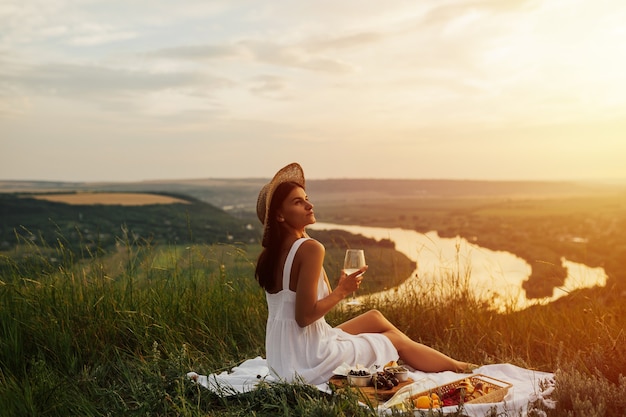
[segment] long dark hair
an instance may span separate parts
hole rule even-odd
[[[294,188],[298,187],[302,188],[301,185],[295,182],[286,182],[278,185],[274,192],[270,203],[268,219],[269,227],[267,231],[269,234],[269,240],[267,245],[262,251],[258,258],[255,272],[255,276],[261,287],[267,291],[276,290],[277,284],[274,280],[275,275],[278,265],[281,245],[283,238],[283,232],[275,215],[277,210]]]

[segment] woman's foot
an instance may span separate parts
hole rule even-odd
[[[457,372],[462,373],[473,373],[476,369],[480,367],[480,365],[469,363],[465,363],[464,366],[460,367]]]

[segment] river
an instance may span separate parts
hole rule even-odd
[[[554,288],[552,296],[540,299],[528,299],[521,285],[530,276],[531,266],[524,260],[509,252],[486,249],[459,237],[453,238],[441,238],[436,231],[424,233],[398,228],[371,227],[325,223],[317,223],[307,227],[312,230],[327,230],[336,229],[378,240],[388,239],[394,242],[397,250],[416,262],[417,268],[405,282],[396,288],[386,290],[375,295],[379,297],[396,296],[404,291],[415,291],[415,287],[430,288],[441,283],[442,276],[455,276],[468,286],[477,298],[487,300],[500,311],[520,310],[535,304],[551,302],[577,289],[606,285],[607,276],[603,268],[594,268],[562,258],[562,264],[567,270],[568,274],[563,286]]]

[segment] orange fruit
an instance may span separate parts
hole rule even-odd
[[[418,408],[426,408],[426,409],[430,408],[431,404],[431,398],[428,396],[424,395],[416,398],[413,402],[415,407]]]
[[[440,400],[437,394],[433,393],[430,396],[426,395],[419,396],[413,400],[413,404],[415,408],[425,409],[436,408],[440,408],[441,404]]]

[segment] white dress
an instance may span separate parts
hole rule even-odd
[[[352,366],[359,364],[368,367],[374,365],[382,366],[388,362],[399,359],[398,352],[388,338],[382,334],[372,333],[352,335],[338,328],[331,327],[323,317],[305,327],[300,327],[295,320],[295,305],[296,293],[289,289],[291,267],[297,250],[307,238],[302,238],[294,242],[287,257],[283,271],[282,290],[274,294],[266,293],[268,308],[268,318],[266,332],[266,348],[267,362],[270,372],[276,377],[287,382],[302,381],[315,385],[319,385],[329,380],[333,375],[333,370],[344,363]],[[322,271],[318,285],[318,299],[324,298],[330,293]]]

